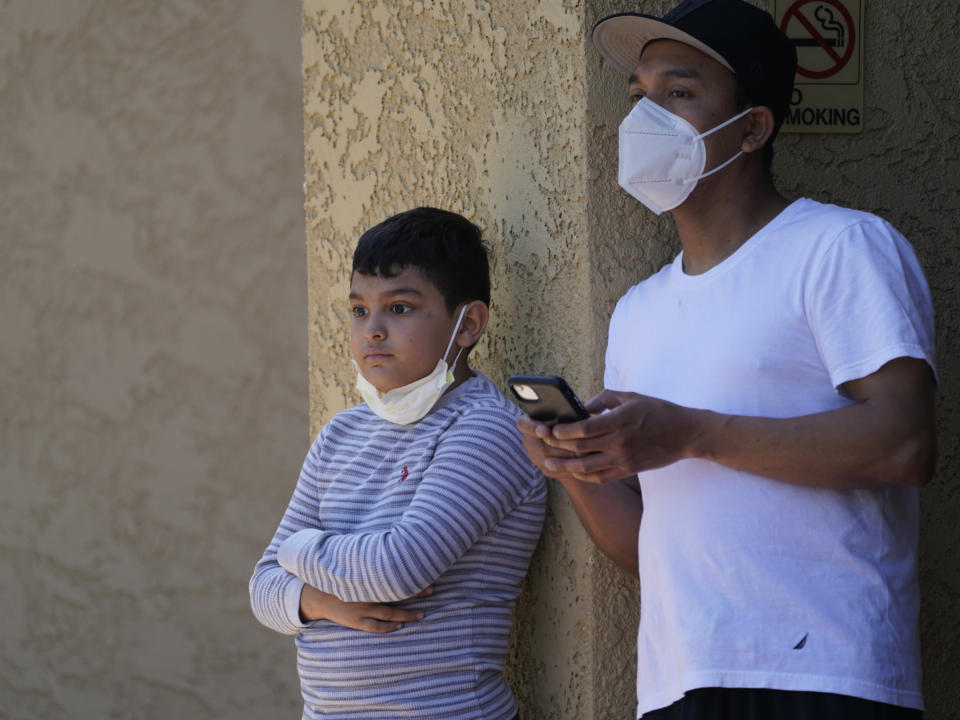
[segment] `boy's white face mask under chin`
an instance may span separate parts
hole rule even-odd
[[[461,311],[446,349],[431,373],[406,385],[383,392],[379,390],[363,376],[355,360],[351,360],[357,372],[357,388],[363,399],[374,413],[386,421],[401,425],[409,425],[422,419],[433,407],[446,390],[455,381],[453,371],[464,348],[460,348],[451,367],[447,365],[446,358],[453,344],[466,308],[465,304]]]

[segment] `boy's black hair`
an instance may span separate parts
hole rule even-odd
[[[419,207],[392,216],[364,232],[358,242],[353,256],[352,273],[392,278],[404,268],[417,268],[435,285],[444,298],[448,311],[452,312],[461,303],[477,300],[490,304],[490,285],[488,256],[479,227],[457,213],[430,207]]]

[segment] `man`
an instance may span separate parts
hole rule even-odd
[[[917,489],[931,477],[934,460],[934,360],[932,307],[926,283],[911,247],[896,230],[874,215],[779,195],[769,174],[770,144],[787,113],[796,53],[768,14],[740,0],[688,0],[661,19],[634,14],[613,15],[598,22],[592,37],[603,58],[627,76],[634,107],[620,127],[620,184],[653,212],[672,212],[683,249],[675,261],[622,297],[610,321],[604,391],[587,404],[592,418],[551,428],[524,417],[519,423],[526,449],[537,466],[564,485],[595,544],[641,580],[641,618],[638,634],[638,715],[647,718],[917,718],[922,711],[917,613]]]

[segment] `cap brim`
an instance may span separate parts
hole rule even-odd
[[[609,16],[600,20],[595,26],[592,33],[592,41],[602,57],[624,75],[629,76],[634,72],[644,47],[652,40],[663,39],[674,40],[688,45],[702,52],[733,72],[729,63],[715,51],[694,37],[654,17],[633,13],[623,13]]]

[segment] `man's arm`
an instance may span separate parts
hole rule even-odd
[[[560,474],[593,483],[607,483],[630,474],[668,465],[681,459],[696,458],[710,460],[736,469],[793,484],[836,489],[868,488],[895,485],[922,486],[932,476],[935,454],[934,381],[930,366],[923,360],[899,357],[868,376],[844,385],[854,402],[845,408],[785,419],[728,415],[678,406],[655,398],[606,390],[587,404],[591,412],[610,411],[581,422],[534,429],[536,436],[554,448],[576,456],[544,458],[543,471],[550,476]]]
[[[547,459],[554,457],[572,457],[569,453],[550,447],[537,436],[537,431],[550,428],[525,416],[516,423],[523,434],[524,446],[533,462],[547,474],[561,482],[570,497],[579,518],[595,545],[622,568],[636,577],[638,570],[638,555],[637,538],[643,509],[639,486],[635,475],[602,484],[586,482],[562,471],[546,472]]]

